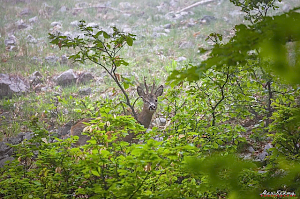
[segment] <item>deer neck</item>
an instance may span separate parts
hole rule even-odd
[[[148,128],[150,125],[152,118],[153,115],[155,111],[150,111],[149,108],[144,106],[142,111],[138,116],[138,122],[144,126],[146,128]]]

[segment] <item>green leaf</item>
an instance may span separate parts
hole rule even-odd
[[[123,82],[124,88],[127,89],[129,88],[129,84],[128,84],[125,82]]]
[[[103,30],[103,35],[105,39],[109,39],[110,37],[110,35],[104,31]]]
[[[98,171],[94,170],[91,171],[93,175],[100,177],[100,175]]]
[[[126,39],[127,44],[130,46],[134,45],[133,44],[133,39],[129,36],[127,36]]]

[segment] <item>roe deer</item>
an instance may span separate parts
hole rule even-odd
[[[141,124],[147,129],[150,125],[152,118],[153,115],[157,108],[157,104],[158,102],[157,98],[162,95],[163,91],[163,85],[159,86],[155,91],[155,82],[151,88],[151,92],[149,92],[149,88],[146,83],[146,81],[144,82],[146,91],[146,93],[143,88],[139,86],[137,88],[137,92],[139,96],[143,99],[143,103],[144,103],[142,111],[139,113],[136,119]],[[78,141],[76,145],[84,145],[90,138],[90,137],[86,135],[82,135],[83,130],[87,126],[83,123],[87,123],[94,119],[91,118],[87,118],[89,119],[84,119],[80,121],[71,127],[70,134],[70,135],[79,137]],[[125,137],[121,139],[124,141],[129,142],[135,142],[133,139],[137,136],[133,133],[128,132],[130,133]]]

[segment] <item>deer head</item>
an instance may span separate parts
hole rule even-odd
[[[149,88],[144,79],[144,83],[146,91],[146,93],[143,88],[139,86],[137,88],[138,95],[142,98],[144,103],[143,108],[141,112],[137,117],[137,121],[141,124],[146,128],[149,128],[152,118],[153,115],[157,108],[158,101],[157,98],[162,95],[163,91],[163,85],[159,86],[155,91],[155,83],[153,83],[153,86]],[[83,145],[87,142],[86,141],[90,139],[87,135],[82,135],[82,133],[85,127],[86,127],[85,123],[88,123],[93,119],[89,118],[88,119],[84,119],[80,121],[76,124],[72,126],[70,130],[70,134],[74,136],[74,135],[79,136],[79,141],[78,139],[77,145]],[[128,132],[130,133],[128,135],[122,139],[123,141],[130,142],[137,142],[137,140],[133,139],[137,136],[133,133]]]
[[[153,81],[153,86],[151,87],[151,91],[149,91],[149,88],[144,79],[144,83],[146,91],[146,93],[143,88],[139,86],[137,87],[137,91],[138,95],[142,98],[144,103],[142,111],[138,116],[138,122],[143,125],[144,125],[145,128],[148,128],[150,125],[152,118],[153,115],[157,108],[158,99],[157,98],[162,95],[163,91],[163,87],[162,85],[160,86],[155,90],[155,84]]]

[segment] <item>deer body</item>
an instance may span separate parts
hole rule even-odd
[[[149,128],[153,115],[157,108],[157,102],[158,102],[157,98],[162,95],[163,91],[163,87],[162,85],[157,88],[155,92],[154,91],[155,86],[154,82],[150,93],[148,87],[145,82],[146,93],[140,86],[137,87],[137,91],[138,95],[142,98],[144,103],[142,111],[139,113],[136,119],[141,124],[146,128]],[[88,123],[93,119],[89,118],[88,119],[84,119],[79,122],[73,126],[71,127],[70,134],[73,136],[78,136],[79,138],[77,144],[78,145],[82,145],[86,144],[86,141],[90,139],[87,135],[83,135],[81,134],[86,126],[84,123]],[[123,141],[130,142],[134,142],[135,134],[129,132],[129,133],[126,137],[122,138]]]

